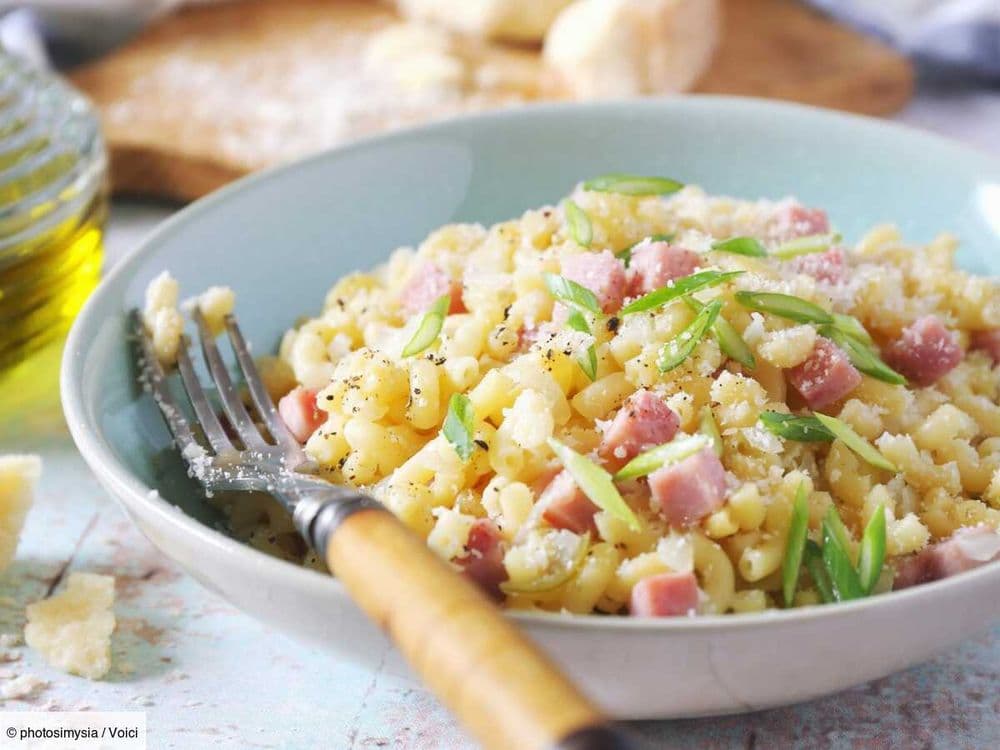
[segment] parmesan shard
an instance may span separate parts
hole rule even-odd
[[[28,605],[26,609],[27,624],[24,633],[26,644],[41,654],[50,665],[69,673],[95,680],[100,679],[109,672],[111,664],[111,636],[117,624],[112,609],[114,598],[114,577],[87,573],[71,573],[61,593]]]
[[[717,0],[579,0],[560,13],[545,39],[544,60],[563,88],[575,99],[623,98],[650,94],[673,93],[689,89],[708,68],[719,40],[720,8]]]
[[[41,458],[35,455],[15,455],[0,456],[0,572],[4,571],[13,561],[21,532],[29,510],[33,502],[34,491],[41,474],[42,466]]]

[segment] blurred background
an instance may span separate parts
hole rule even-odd
[[[657,97],[699,92],[765,97],[902,120],[1000,155],[1000,0],[0,0],[0,381],[19,375],[21,386],[0,388],[0,415],[41,390],[51,395],[59,351],[56,343],[103,272],[176,208],[248,173],[392,128],[473,112],[540,102]],[[48,358],[33,355],[49,346]]]

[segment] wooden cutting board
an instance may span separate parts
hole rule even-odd
[[[188,200],[196,198],[244,174],[385,129],[471,111],[513,105],[528,100],[562,98],[559,92],[545,85],[538,49],[472,43],[477,61],[517,81],[516,92],[505,83],[489,91],[437,100],[409,99],[383,90],[364,73],[363,56],[370,36],[398,20],[386,5],[358,0],[247,0],[195,7],[168,18],[111,55],[70,76],[99,105],[111,154],[115,192]],[[889,114],[901,108],[912,94],[913,72],[906,60],[881,44],[838,25],[793,0],[725,0],[725,29],[720,51],[696,91],[778,98],[869,114]]]

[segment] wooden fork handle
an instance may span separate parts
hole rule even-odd
[[[427,685],[485,747],[508,750],[624,750],[636,747],[622,731],[614,726],[539,652],[484,594],[441,561],[388,511],[368,506],[339,520],[326,539],[326,562],[363,610],[387,632],[406,659]]]

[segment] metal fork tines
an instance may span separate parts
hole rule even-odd
[[[227,315],[225,326],[235,357],[240,381],[245,382],[253,410],[265,430],[259,427],[235,385],[207,323],[196,308],[192,314],[198,333],[203,357],[225,419],[232,430],[227,430],[213,402],[198,376],[190,351],[191,342],[187,335],[182,335],[177,358],[177,367],[194,421],[188,418],[169,387],[169,376],[156,357],[151,337],[137,311],[132,313],[132,327],[140,348],[141,381],[153,396],[181,453],[194,476],[209,490],[259,490],[278,495],[299,496],[304,489],[321,481],[300,471],[310,465],[307,457],[280,417],[259,374],[248,346],[234,318]]]

